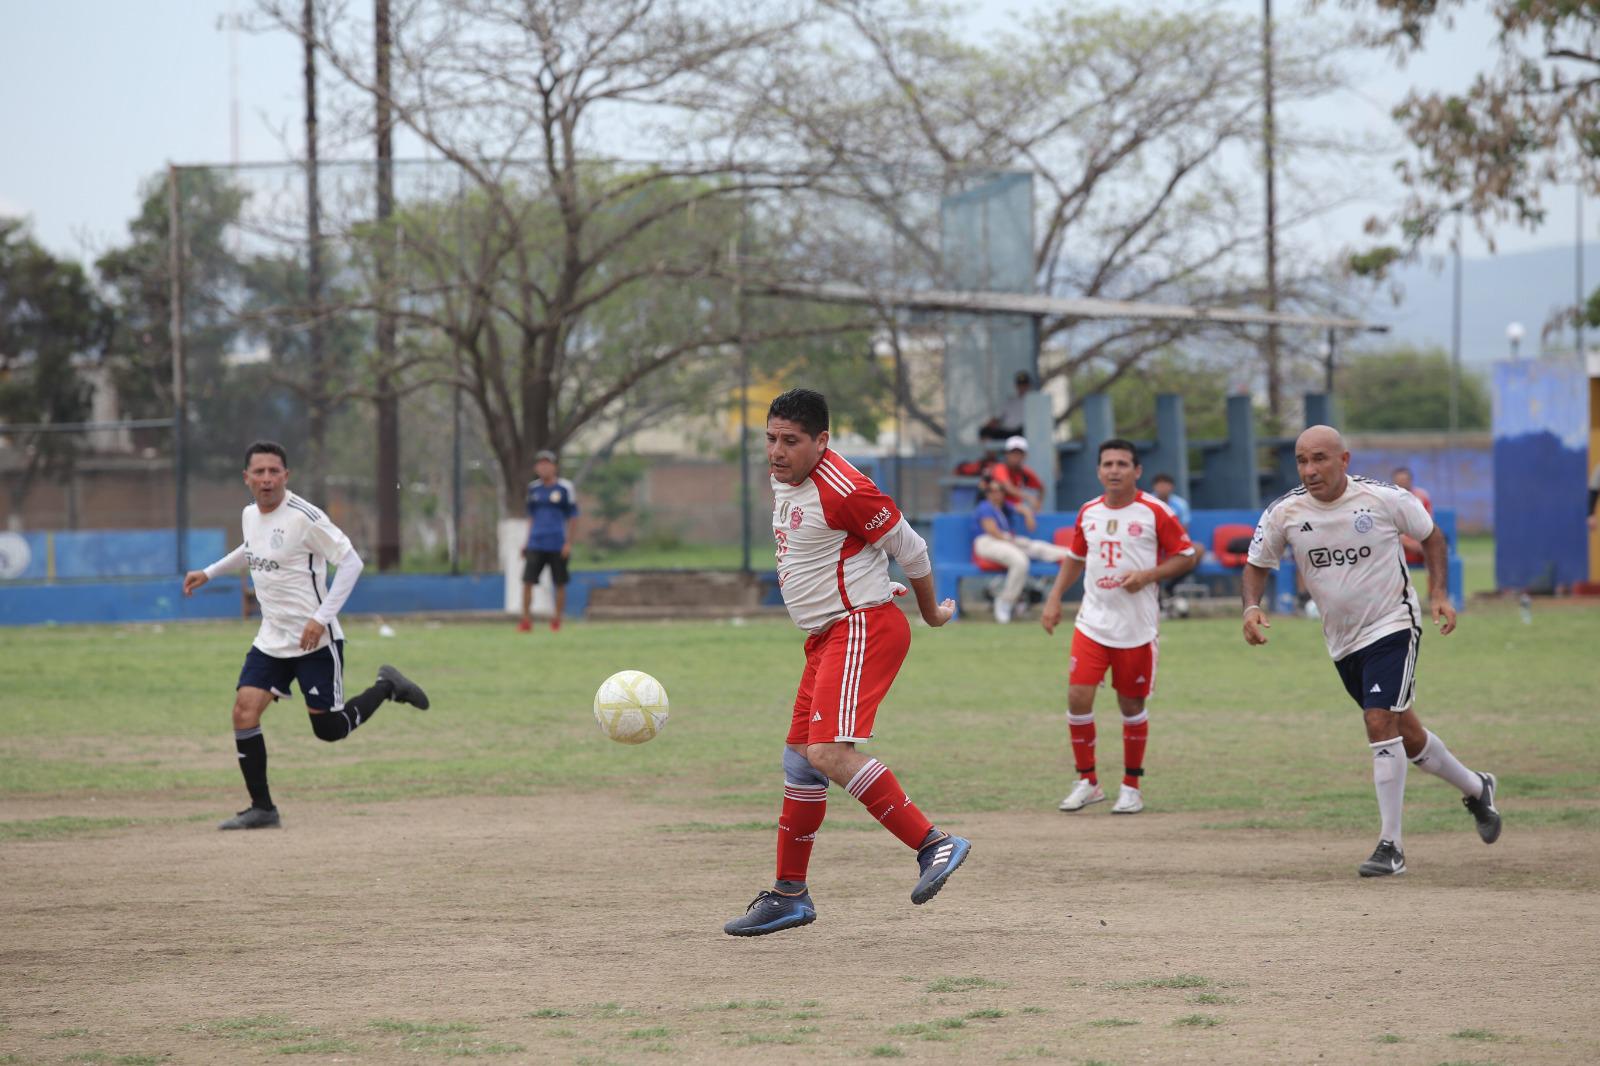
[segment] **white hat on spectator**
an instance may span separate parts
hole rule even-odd
[[[1005,443],[1004,450],[1009,451],[1013,450],[1028,451],[1028,442],[1026,438],[1020,435],[1014,435],[1007,439]]]

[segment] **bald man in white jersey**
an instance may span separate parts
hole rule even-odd
[[[829,447],[829,410],[824,396],[809,389],[792,389],[770,404],[765,435],[774,500],[773,523],[779,586],[792,620],[810,634],[783,757],[784,795],[778,827],[776,875],[773,889],[761,892],[742,915],[724,924],[726,934],[757,937],[812,923],[817,915],[806,882],[810,854],[824,817],[830,780],[842,786],[887,830],[916,853],[920,875],[910,895],[914,905],[931,899],[970,852],[970,842],[937,829],[912,801],[887,766],[856,749],[873,737],[875,715],[909,650],[910,625],[892,598],[906,590],[889,579],[888,558],[894,557],[910,582],[922,618],[931,627],[943,626],[955,613],[954,600],[937,601],[926,543],[872,481]]]
[[[337,617],[364,565],[347,537],[323,512],[287,488],[289,473],[285,448],[273,441],[256,441],[247,449],[244,481],[255,500],[242,512],[243,543],[222,560],[186,574],[182,590],[187,597],[219,573],[248,568],[263,620],[239,675],[232,715],[238,761],[252,805],[218,825],[223,830],[278,828],[282,820],[268,787],[266,746],[260,723],[265,708],[299,683],[315,736],[327,742],[341,741],[372,716],[388,698],[424,709],[430,704],[423,690],[390,665],[380,666],[375,685],[347,701],[344,694],[343,635]],[[326,578],[330,561],[338,567],[332,584]]]
[[[1496,776],[1467,769],[1434,733],[1423,726],[1413,706],[1422,611],[1405,558],[1401,536],[1410,536],[1422,545],[1429,581],[1429,609],[1442,636],[1454,631],[1457,619],[1447,589],[1447,543],[1417,496],[1390,484],[1347,475],[1350,455],[1341,434],[1330,426],[1313,426],[1302,433],[1296,443],[1296,463],[1303,485],[1268,505],[1256,529],[1242,580],[1244,638],[1249,645],[1265,644],[1270,623],[1261,604],[1269,570],[1276,570],[1284,551],[1291,547],[1321,614],[1327,648],[1350,695],[1364,711],[1381,822],[1379,845],[1357,871],[1362,877],[1393,876],[1406,872],[1401,825],[1408,762],[1457,786],[1485,844],[1498,840],[1502,823],[1495,804]]]

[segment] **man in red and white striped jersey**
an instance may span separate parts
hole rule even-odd
[[[766,435],[774,502],[773,521],[778,579],[786,606],[796,624],[810,634],[783,758],[785,784],[777,844],[777,871],[773,890],[761,892],[741,916],[725,924],[726,934],[753,937],[812,923],[817,915],[806,882],[810,853],[824,817],[829,780],[844,786],[885,828],[918,854],[919,878],[910,898],[918,905],[934,896],[971,850],[969,841],[935,829],[884,764],[859,752],[855,746],[872,738],[875,715],[910,647],[910,624],[892,598],[906,590],[889,579],[888,560],[893,555],[910,581],[923,620],[940,627],[955,614],[954,600],[937,601],[926,543],[871,480],[829,448],[827,399],[815,391],[795,388],[777,397],[769,407]]]
[[[1137,488],[1142,469],[1132,442],[1114,438],[1100,444],[1097,474],[1105,493],[1081,506],[1067,557],[1047,598],[1040,622],[1050,634],[1061,619],[1063,594],[1081,574],[1085,579],[1084,596],[1075,621],[1069,670],[1068,721],[1078,781],[1059,809],[1072,812],[1107,798],[1096,777],[1093,707],[1096,689],[1109,670],[1122,715],[1125,771],[1114,814],[1141,812],[1143,763],[1149,728],[1146,701],[1152,692],[1156,669],[1160,585],[1192,571],[1200,557],[1170,505]]]

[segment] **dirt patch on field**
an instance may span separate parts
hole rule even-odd
[[[974,839],[973,857],[940,897],[920,909],[907,900],[916,866],[885,832],[822,831],[812,869],[820,920],[808,929],[743,941],[719,932],[770,877],[771,835],[719,812],[695,823],[611,794],[417,801],[344,807],[306,801],[286,808],[282,832],[216,833],[201,809],[169,800],[117,805],[134,826],[106,826],[94,803],[7,802],[6,820],[60,818],[60,835],[0,841],[0,1062],[200,1063],[281,1061],[424,1062],[469,1055],[499,1062],[785,1062],[898,1058],[974,1062],[1033,1060],[1132,1062],[1588,1062],[1600,1060],[1596,902],[1600,857],[1592,834],[1554,830],[1518,833],[1512,812],[1503,841],[1485,849],[1469,829],[1409,841],[1410,875],[1391,882],[1361,882],[1353,873],[1370,841],[1334,835],[1202,830],[1196,816],[1081,814],[972,815],[949,824]]]

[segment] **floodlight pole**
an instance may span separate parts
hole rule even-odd
[[[739,230],[729,241],[729,252],[733,267],[733,298],[735,321],[735,341],[738,350],[739,366],[739,438],[741,534],[741,571],[745,574],[752,573],[752,544],[751,511],[749,402],[750,372],[748,350],[745,340],[742,273],[739,257],[739,245],[743,230],[745,205],[741,198]]]
[[[186,473],[187,456],[186,363],[183,339],[184,306],[182,237],[183,233],[179,168],[169,163],[168,176],[169,246],[168,250],[171,360],[173,403],[173,462],[175,485],[175,561],[178,574],[187,573],[187,553],[188,507]]]

